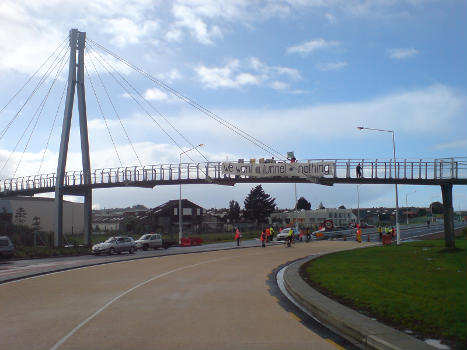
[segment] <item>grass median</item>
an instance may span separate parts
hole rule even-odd
[[[341,252],[313,260],[302,267],[301,274],[306,281],[324,294],[369,316],[400,330],[413,334],[421,338],[439,339],[453,348],[465,349],[466,333],[466,258],[467,240],[456,240],[456,250],[445,250],[443,240],[434,240],[405,243],[399,246],[381,246]]]

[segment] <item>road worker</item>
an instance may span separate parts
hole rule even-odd
[[[262,247],[264,248],[265,246],[266,234],[264,229],[261,233],[260,238],[260,239],[262,243]]]
[[[235,233],[235,239],[237,242],[237,246],[241,245],[240,244],[240,240],[241,234],[237,226]]]
[[[379,238],[381,241],[382,237],[382,226],[380,225],[379,224],[378,229]]]
[[[269,242],[270,242],[270,229],[268,226],[265,230],[266,234],[266,241]]]

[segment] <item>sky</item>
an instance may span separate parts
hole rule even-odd
[[[79,2],[59,0],[3,0],[0,4],[0,179],[56,171],[63,114],[62,94],[66,85],[68,64],[66,49],[68,33],[72,27],[85,32],[88,40],[85,57],[86,73],[85,82],[92,169],[124,166],[178,163],[180,153],[193,145],[204,144],[200,150],[209,161],[218,161],[270,157],[264,150],[247,141],[101,50],[102,46],[283,154],[293,150],[297,159],[390,159],[393,152],[391,134],[357,130],[357,126],[394,130],[397,159],[466,157],[467,143],[467,75],[466,4],[465,0],[231,0],[227,1],[199,0],[152,1],[148,0],[83,0]],[[326,207],[365,207],[394,206],[394,185],[360,185],[358,198],[356,185],[338,185],[327,187],[314,184],[297,184],[297,196],[306,198],[316,208],[321,201]],[[178,197],[178,186],[162,186],[152,189],[125,188],[93,190],[93,207],[98,208],[126,207],[141,203],[151,208]],[[228,207],[230,199],[243,202],[254,184],[226,187],[211,185],[183,185],[183,196],[206,208]],[[426,206],[441,199],[440,187],[399,186],[399,206]],[[78,113],[75,103],[66,170],[81,170]],[[294,184],[263,184],[264,190],[273,197],[280,208],[293,208],[295,204]],[[115,79],[117,73],[109,74],[114,68],[151,105],[141,108]],[[466,186],[454,186],[453,197],[454,210],[467,209]],[[205,161],[197,152],[189,152],[192,161]],[[43,75],[43,84],[28,98]]]

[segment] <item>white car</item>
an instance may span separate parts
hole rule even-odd
[[[277,241],[286,240],[288,237],[290,229],[291,231],[292,229],[296,240],[298,240],[299,236],[299,231],[295,228],[286,228],[282,230],[281,230],[277,236]]]
[[[105,242],[96,244],[92,246],[92,253],[96,255],[100,255],[102,253],[106,253],[110,255],[114,253],[118,253],[119,254],[123,251],[127,251],[132,255],[136,250],[136,245],[134,240],[130,237],[109,237]]]
[[[150,248],[157,249],[163,247],[163,242],[161,234],[158,234],[153,233],[149,234],[145,234],[141,236],[137,241],[136,239],[136,248],[145,250],[145,251]]]

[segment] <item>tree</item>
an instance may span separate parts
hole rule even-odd
[[[32,227],[34,231],[40,231],[41,228],[40,223],[40,217],[36,216],[34,216],[33,219]]]
[[[232,199],[229,203],[229,208],[228,215],[229,221],[230,223],[237,222],[239,221],[240,217],[240,206],[238,202],[233,200]]]
[[[260,184],[250,191],[244,202],[245,210],[245,216],[250,219],[254,220],[256,223],[265,222],[267,217],[274,211],[276,205],[275,202],[275,198],[271,198],[270,195],[266,194]]]
[[[22,225],[25,223],[27,215],[26,210],[22,207],[20,207],[16,210],[15,215],[15,221],[18,225]]]
[[[297,210],[302,210],[300,209],[309,210],[311,209],[311,203],[307,201],[304,197],[300,197],[297,202]]]
[[[318,209],[325,209],[325,208],[322,202],[321,201],[318,207]]]
[[[443,204],[439,202],[432,202],[430,205],[431,210],[433,214],[442,214],[443,212]]]

